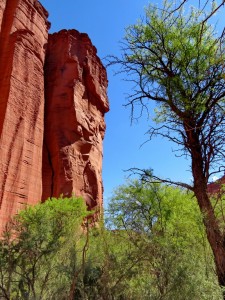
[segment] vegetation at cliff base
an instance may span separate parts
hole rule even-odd
[[[0,256],[0,299],[37,299],[44,300],[81,299],[100,300],[121,299],[128,300],[145,299],[160,300],[183,299],[204,300],[221,299],[221,291],[216,280],[212,253],[206,238],[202,218],[193,195],[177,188],[167,187],[165,185],[144,183],[140,181],[131,181],[116,190],[111,200],[105,224],[101,224],[96,228],[89,224],[91,212],[87,211],[83,200],[79,198],[52,199],[20,212],[9,225],[1,241]]]

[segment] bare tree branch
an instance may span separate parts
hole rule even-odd
[[[173,181],[169,179],[163,179],[156,176],[152,174],[152,172],[148,170],[137,168],[131,168],[127,170],[125,170],[130,172],[134,175],[138,175],[140,178],[142,182],[155,183],[166,183],[170,185],[173,185],[181,187],[187,189],[191,191],[194,191],[194,187],[186,183],[181,182]]]

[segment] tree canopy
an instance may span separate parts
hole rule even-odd
[[[178,188],[169,187],[158,183],[144,183],[138,180],[130,181],[116,189],[109,204],[108,219],[107,223],[110,229],[116,229],[117,235],[120,235],[126,245],[130,245],[126,251],[129,258],[126,259],[129,267],[129,260],[139,259],[136,267],[139,271],[139,276],[143,276],[143,281],[138,277],[133,276],[133,284],[139,282],[139,293],[136,297],[144,299],[221,299],[221,292],[218,288],[214,274],[214,267],[211,250],[207,241],[202,220],[202,216],[198,208],[196,200],[193,196],[193,193],[188,193]]]
[[[207,180],[211,174],[220,170],[224,161],[224,135],[220,135],[224,130],[224,126],[225,66],[225,59],[224,40],[223,36],[218,36],[214,27],[206,22],[202,23],[204,17],[203,12],[193,8],[187,13],[181,8],[173,13],[170,12],[172,6],[166,2],[163,9],[156,8],[150,6],[146,11],[146,17],[145,21],[129,27],[125,39],[125,45],[122,51],[122,58],[112,59],[112,63],[119,63],[126,74],[130,76],[130,80],[134,82],[134,93],[130,95],[129,102],[134,110],[135,104],[141,104],[147,108],[149,100],[153,100],[157,105],[155,109],[155,120],[160,126],[149,130],[149,135],[159,134],[176,143],[188,155],[192,155],[192,146],[195,141],[195,134],[198,138],[204,175]]]

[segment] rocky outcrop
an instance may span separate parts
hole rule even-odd
[[[45,56],[45,51],[48,35],[49,24],[47,21],[47,13],[43,7],[35,0],[29,0],[17,1],[19,0],[5,1],[1,0],[0,9],[1,18],[0,45],[0,227],[4,226],[5,222],[20,209],[25,207],[26,204],[32,204],[37,202],[41,198],[42,188],[42,152],[44,124],[44,72],[43,68]]]
[[[96,50],[86,34],[82,34],[75,30],[64,30],[49,36],[48,48],[46,58],[46,63],[45,67],[46,71],[45,83],[46,93],[45,116],[45,128],[43,164],[43,200],[50,196],[58,196],[62,194],[66,196],[75,195],[84,197],[89,207],[93,208],[97,206],[101,207],[102,201],[102,142],[105,130],[104,114],[108,111],[108,104],[106,92],[107,86],[106,72],[99,59],[96,54]]]
[[[37,0],[0,0],[0,149],[0,233],[11,216],[28,204],[34,204],[49,197],[62,195],[69,196],[73,194],[83,196],[90,208],[102,206],[102,181],[101,177],[102,151],[102,141],[105,129],[104,114],[108,109],[106,91],[107,83],[105,70],[96,54],[96,50],[86,34],[81,34],[74,30],[70,31],[62,31],[56,34],[50,35],[48,44],[48,33],[49,25],[46,11]]]
[[[208,193],[211,195],[216,195],[216,194],[221,196],[225,192],[224,188],[225,180],[225,175],[223,176],[219,179],[218,179],[215,181],[208,184],[207,189]]]

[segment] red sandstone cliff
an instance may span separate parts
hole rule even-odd
[[[219,194],[224,194],[224,187],[223,187],[225,183],[225,175],[223,176],[219,179],[213,182],[209,183],[207,189],[208,187],[208,193],[212,195]]]
[[[105,130],[104,114],[108,111],[108,104],[106,92],[107,86],[106,72],[99,59],[96,55],[96,50],[86,34],[82,34],[74,30],[63,30],[58,33],[49,36],[48,48],[46,58],[46,63],[45,67],[46,71],[45,82],[46,95],[45,114],[45,128],[43,164],[43,200],[50,196],[70,195],[83,196],[90,208],[102,205],[102,142]]]
[[[47,13],[43,7],[35,0],[27,0],[19,1],[15,0],[5,1],[0,1],[0,20],[1,24],[0,39],[0,230],[10,216],[16,213],[18,209],[24,208],[26,204],[32,204],[37,202],[41,198],[42,184],[42,152],[44,124],[44,75],[43,67],[45,56],[45,46],[47,42],[49,25],[47,21]]]
[[[84,196],[89,207],[102,206],[102,181],[101,177],[102,165],[102,141],[105,129],[104,114],[108,109],[108,103],[106,94],[107,82],[105,70],[96,54],[96,50],[87,35],[81,34],[74,30],[70,31],[64,31],[49,36],[49,42],[47,46],[49,24],[47,20],[47,13],[37,0],[0,0],[0,233],[10,217],[27,204],[34,204],[49,197],[63,194],[67,196],[74,194]],[[46,58],[45,69],[44,75],[44,62]]]

